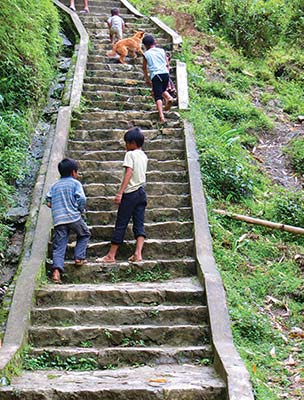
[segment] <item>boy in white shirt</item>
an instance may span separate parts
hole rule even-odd
[[[127,131],[124,136],[127,151],[123,162],[124,174],[120,187],[115,197],[114,202],[119,205],[114,231],[112,237],[110,250],[105,256],[95,261],[111,264],[116,262],[115,258],[119,247],[123,242],[126,230],[131,217],[133,221],[133,231],[136,242],[136,246],[134,254],[128,260],[131,262],[137,262],[142,261],[142,251],[145,239],[144,218],[147,201],[145,189],[147,165],[148,158],[142,149],[144,141],[144,136],[139,127],[134,127]]]
[[[116,41],[121,40],[123,37],[123,33],[125,29],[125,24],[123,19],[119,14],[119,9],[114,7],[111,11],[111,17],[108,18],[107,22],[109,30],[110,39],[112,46],[115,42],[116,38]]]

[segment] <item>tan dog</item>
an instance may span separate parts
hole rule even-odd
[[[143,54],[142,49],[141,51],[142,40],[144,36],[144,32],[142,31],[138,31],[130,38],[128,38],[122,39],[115,43],[111,51],[107,53],[108,58],[109,57],[114,57],[119,54],[119,61],[123,64],[125,64],[125,58],[128,54],[134,58],[136,58],[137,54],[135,53]]]

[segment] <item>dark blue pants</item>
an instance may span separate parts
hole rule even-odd
[[[144,227],[144,217],[147,201],[145,189],[142,187],[137,190],[131,193],[123,194],[118,210],[114,231],[112,237],[111,243],[115,244],[119,244],[123,243],[124,238],[128,224],[132,216],[133,224],[133,231],[135,239],[140,236],[146,237]]]
[[[167,88],[169,80],[169,74],[167,73],[163,74],[158,74],[153,77],[152,81],[152,85],[155,101],[162,99],[163,99],[163,95],[162,97],[163,92],[165,92]]]
[[[74,250],[74,260],[78,259],[81,260],[86,258],[86,252],[87,244],[90,238],[91,234],[86,224],[82,218],[77,221],[72,223],[59,225],[54,227],[53,244],[53,262],[52,269],[59,269],[62,273],[64,270],[64,260],[69,237],[70,232],[76,233],[77,239],[76,246]]]

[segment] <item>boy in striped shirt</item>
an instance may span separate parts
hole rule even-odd
[[[64,158],[58,165],[58,169],[61,177],[51,188],[46,196],[47,206],[51,208],[54,226],[53,247],[53,251],[52,280],[56,283],[61,283],[60,275],[64,270],[64,260],[70,232],[76,233],[77,237],[76,245],[74,252],[75,265],[79,266],[85,263],[87,244],[91,235],[89,230],[81,215],[85,210],[86,198],[81,183],[77,180],[78,174],[78,164],[74,159]]]

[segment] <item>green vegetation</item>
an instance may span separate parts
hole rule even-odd
[[[98,364],[96,360],[90,357],[85,357],[77,358],[73,356],[68,357],[64,358],[46,351],[39,355],[35,357],[31,356],[27,350],[23,357],[23,368],[29,370],[41,370],[46,369],[65,370],[69,371],[72,370],[76,370],[87,371],[94,370],[98,368]]]
[[[0,65],[0,167],[0,252],[4,250],[8,239],[9,231],[3,220],[6,211],[12,201],[11,196],[15,180],[22,177],[25,172],[24,165],[33,126],[37,118],[37,109],[42,103],[54,73],[55,58],[59,48],[59,19],[57,11],[51,0],[42,0],[38,2],[34,2],[27,0],[9,0],[1,5],[0,14],[0,21],[6,21],[0,24],[0,46],[1,50]]]
[[[137,267],[129,267],[127,270],[115,271],[111,273],[111,280],[113,283],[123,281],[121,280],[140,282],[149,282],[162,281],[167,280],[171,278],[171,273],[165,271],[158,265],[150,270],[144,270],[138,271]]]
[[[297,379],[303,370],[304,361],[301,352],[301,337],[296,328],[303,328],[303,273],[296,261],[298,255],[304,253],[304,237],[250,225],[211,213],[212,208],[219,208],[297,226],[304,227],[304,196],[302,191],[291,191],[273,184],[263,172],[261,166],[252,155],[252,151],[259,142],[259,137],[275,128],[274,110],[286,120],[295,121],[299,115],[304,115],[304,56],[302,51],[304,26],[304,4],[302,0],[262,0],[256,1],[198,0],[182,1],[170,0],[164,4],[156,0],[144,4],[138,0],[132,0],[141,11],[160,16],[167,15],[165,22],[183,35],[183,52],[174,55],[187,63],[191,107],[184,115],[194,126],[200,158],[202,177],[206,193],[215,256],[226,290],[235,343],[251,375],[256,400],[273,400],[285,397],[297,400],[301,398],[301,389]],[[290,142],[285,150],[295,171],[303,175],[303,138],[297,137]]]
[[[290,157],[290,161],[294,169],[298,174],[303,175],[304,173],[304,137],[299,137],[301,138],[296,138],[291,141],[290,142],[286,148],[285,151],[288,155]]]

